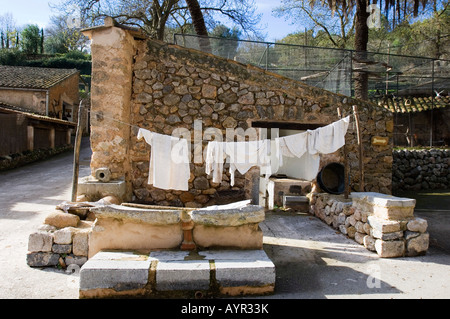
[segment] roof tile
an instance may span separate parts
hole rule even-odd
[[[13,66],[6,66],[0,65],[0,87],[13,88],[45,89],[48,89],[69,77],[79,72],[77,69],[68,69],[46,68],[33,67]]]

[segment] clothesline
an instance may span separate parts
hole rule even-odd
[[[259,166],[265,175],[266,179],[275,171],[284,164],[284,157],[293,158],[297,158],[295,164],[297,171],[297,177],[307,180],[313,180],[317,175],[320,163],[320,154],[328,154],[336,152],[338,149],[345,145],[345,137],[350,120],[350,116],[346,117],[321,128],[283,137],[278,137],[273,141],[267,139],[251,142],[209,142],[207,147],[206,156],[206,165],[205,170],[207,174],[212,174],[213,182],[220,183],[222,178],[223,166],[225,157],[229,160],[230,166],[231,185],[234,186],[234,174],[237,169],[241,174],[245,174],[252,166]]]
[[[320,161],[319,154],[328,154],[336,151],[345,144],[345,136],[350,120],[350,115],[344,118],[320,128],[271,140],[267,139],[243,142],[221,142],[211,141],[207,144],[205,163],[205,170],[208,175],[212,174],[213,182],[220,183],[222,179],[224,161],[228,159],[230,174],[230,184],[234,186],[234,176],[236,170],[244,175],[252,166],[258,166],[267,178],[285,164],[285,158],[297,158],[296,166],[300,177],[310,181],[315,178],[318,172]],[[92,114],[100,115],[104,118],[138,129],[137,139],[144,139],[152,148],[149,164],[149,184],[162,189],[188,190],[188,181],[190,177],[190,159],[187,140],[153,132],[135,125],[105,115],[101,113],[88,110]]]

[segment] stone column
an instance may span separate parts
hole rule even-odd
[[[29,151],[33,151],[34,149],[34,127],[30,125],[28,126],[27,127],[27,148]]]
[[[133,58],[136,53],[136,42],[130,30],[121,27],[111,18],[105,18],[105,25],[83,30],[83,34],[87,35],[91,41],[92,67],[91,108],[91,146],[93,153],[91,160],[91,176],[99,168],[109,168],[111,172],[111,180],[124,178],[127,182],[127,176],[130,172],[128,156],[130,133],[130,110],[132,90]]]

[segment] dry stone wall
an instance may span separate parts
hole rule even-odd
[[[393,151],[393,190],[417,190],[440,189],[446,189],[450,188],[450,149],[433,149],[413,150],[404,149]]]
[[[429,243],[428,225],[426,220],[414,216],[415,199],[402,198],[376,193],[366,193],[352,193],[349,199],[345,199],[343,195],[333,195],[321,193],[312,195],[311,201],[310,212],[326,223],[371,251],[375,252],[381,257],[396,257],[424,255],[428,249]]]
[[[85,216],[81,220],[78,215],[70,213],[66,213],[60,210],[56,210],[48,214],[43,223],[37,230],[29,235],[28,243],[27,264],[32,267],[49,267],[56,266],[61,268],[65,268],[73,265],[80,267],[88,260],[88,238],[93,224],[93,220],[86,220]]]

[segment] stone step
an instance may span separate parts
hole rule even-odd
[[[100,251],[83,265],[80,272],[80,298],[142,297],[181,297],[215,296],[226,295],[232,296],[239,295],[263,295],[273,293],[275,284],[275,266],[263,250],[225,250],[203,251],[167,251],[154,251],[149,254],[141,254],[129,251]]]

